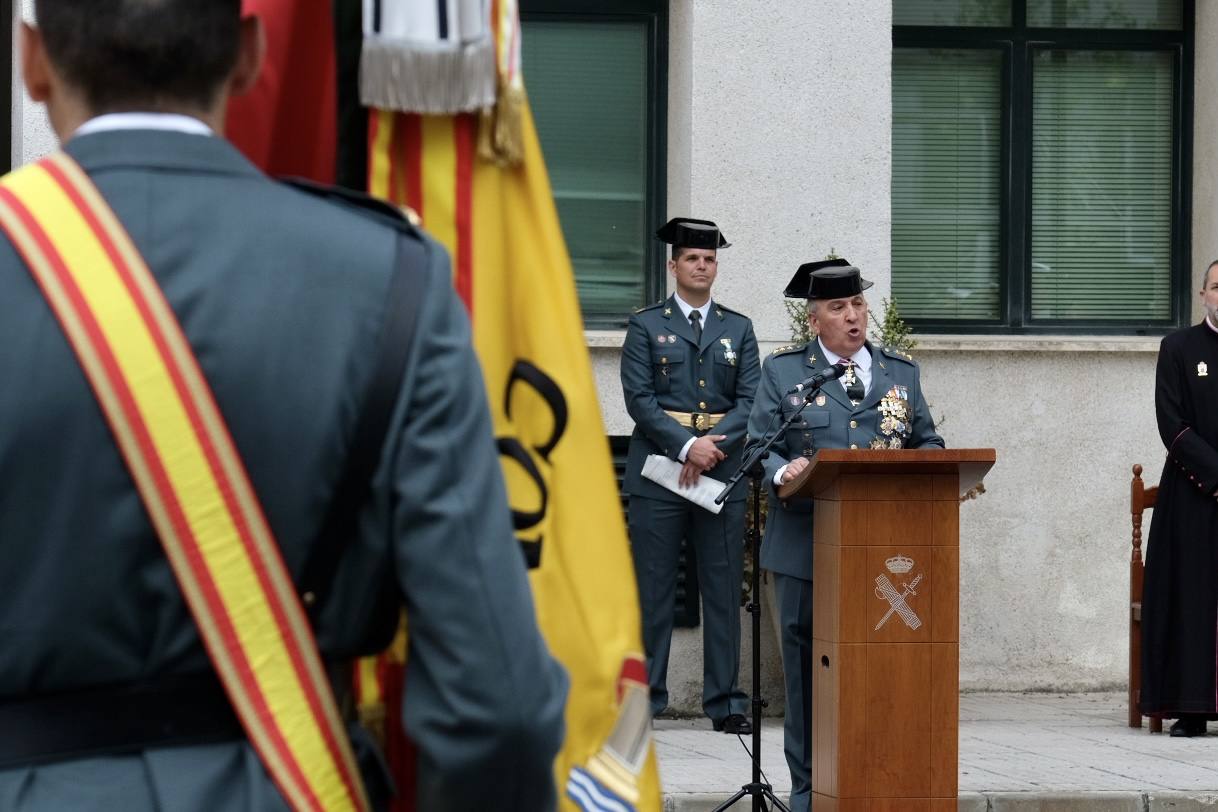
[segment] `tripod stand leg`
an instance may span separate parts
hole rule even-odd
[[[753,798],[753,812],[765,812],[770,809],[776,812],[790,812],[789,808],[778,799],[772,791],[770,785],[758,783],[751,783],[744,786],[729,799],[712,811],[721,812],[728,809],[744,798],[749,797]],[[770,806],[765,805],[768,799]]]
[[[745,785],[728,800],[716,808],[713,812],[721,812],[731,807],[745,797],[753,797],[753,812],[763,812],[771,808],[780,812],[791,812],[773,793],[771,785],[761,782],[761,711],[767,704],[761,695],[760,680],[761,651],[760,646],[761,621],[760,592],[760,507],[762,470],[751,471],[752,515],[752,526],[747,532],[752,558],[751,587],[751,599],[747,610],[751,613],[752,695],[752,782]],[[772,807],[766,806],[767,798]]]

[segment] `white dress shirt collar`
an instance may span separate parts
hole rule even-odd
[[[99,132],[132,129],[144,129],[165,130],[205,136],[214,136],[214,131],[202,121],[187,115],[168,113],[140,112],[107,113],[93,118],[80,126],[71,136],[75,137]]]
[[[865,345],[855,352],[851,358],[846,359],[827,349],[818,336],[817,343],[831,366],[846,360],[851,360],[863,373],[869,373],[872,365],[872,356]]]
[[[707,323],[711,304],[711,300],[709,298],[706,303],[699,307],[695,307],[684,301],[679,294],[674,293],[673,296],[684,317],[688,322],[690,313],[694,310],[699,310],[703,326]]]

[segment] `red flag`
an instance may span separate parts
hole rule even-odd
[[[270,175],[303,177],[330,184],[335,179],[336,133],[336,79],[334,29],[330,4],[297,0],[243,0],[242,15],[257,15],[262,21],[267,43],[266,61],[255,85],[247,94],[229,100],[225,135],[256,165]]]

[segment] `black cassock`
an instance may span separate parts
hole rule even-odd
[[[1156,411],[1159,431],[1167,451],[1147,546],[1144,590],[1141,709],[1144,714],[1175,717],[1182,713],[1206,714],[1217,719],[1216,640],[1218,636],[1218,501],[1213,494],[1218,487],[1218,334],[1205,323],[1167,335],[1161,343],[1156,376]]]

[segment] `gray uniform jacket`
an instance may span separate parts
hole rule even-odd
[[[630,317],[621,360],[621,379],[628,413],[635,422],[629,448],[623,489],[630,495],[677,501],[683,498],[642,477],[641,470],[647,455],[658,454],[675,460],[690,437],[708,433],[728,436],[718,446],[727,456],[706,474],[722,481],[730,477],[740,462],[749,416],[760,375],[757,344],[750,319],[713,301],[699,342],[695,342],[693,329],[673,297],[639,311]],[[698,431],[681,425],[664,411],[717,413],[727,415],[710,431]],[[743,499],[748,489],[738,486],[730,499]]]
[[[920,387],[919,366],[906,355],[890,349],[876,349],[869,342],[865,345],[873,357],[871,386],[857,406],[851,404],[840,381],[829,381],[772,449],[765,462],[769,506],[760,562],[765,569],[808,580],[812,579],[812,499],[779,500],[773,479],[779,468],[798,456],[810,456],[822,448],[866,448],[882,445],[886,448],[944,447],[944,442],[936,431]],[[790,388],[830,366],[816,342],[777,349],[764,361],[761,381],[749,423],[749,438],[757,439],[777,429],[784,419],[802,404],[802,395],[785,395]],[[910,418],[885,423],[882,407],[890,404]],[[777,408],[781,416],[770,421]]]
[[[341,207],[270,181],[222,139],[174,132],[126,130],[84,135],[66,145],[128,229],[185,330],[247,468],[289,570],[298,578],[341,470],[373,367],[397,240],[424,240],[429,263],[418,275],[419,315],[406,372],[373,486],[316,627],[320,649],[327,660],[342,660],[383,648],[403,604],[409,617],[409,662],[401,722],[420,748],[418,809],[552,809],[556,798],[550,769],[563,735],[566,676],[546,650],[535,620],[527,578],[513,530],[467,318],[452,291],[448,261],[441,247],[403,223]],[[0,701],[210,670],[210,663],[140,499],[73,351],[22,261],[0,232],[0,580]],[[0,810],[278,810],[287,808],[248,743],[148,749],[137,755],[82,759],[0,771]]]

